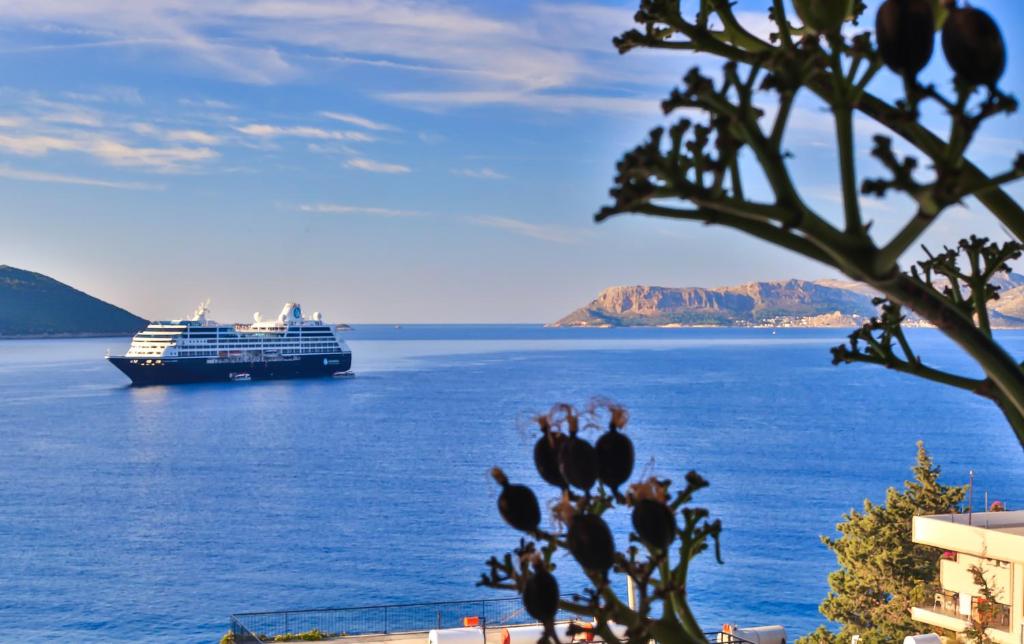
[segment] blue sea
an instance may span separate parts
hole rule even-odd
[[[488,557],[511,549],[519,539],[496,512],[497,487],[486,472],[494,464],[553,497],[532,469],[533,414],[562,401],[581,404],[600,394],[626,405],[632,414],[627,430],[638,450],[637,469],[679,480],[692,467],[712,482],[696,499],[723,521],[723,566],[703,554],[690,580],[690,596],[703,626],[783,624],[792,636],[807,633],[823,621],[817,611],[836,561],[820,542],[846,512],[909,478],[917,439],[923,439],[950,483],[963,483],[974,468],[976,507],[988,496],[1024,508],[1024,452],[993,405],[965,393],[870,366],[831,366],[827,348],[843,340],[843,330],[693,329],[549,329],[536,326],[360,326],[347,335],[355,357],[355,378],[134,388],[102,356],[127,348],[128,338],[0,341],[0,641],[214,642],[227,630],[229,614],[244,611],[469,599],[500,595],[474,585]],[[934,331],[914,330],[910,334],[921,356],[937,364],[974,373],[966,358]],[[567,560],[560,568],[563,592],[583,584]],[[1018,355],[1024,355],[1024,333],[1005,333],[1002,340]],[[626,543],[627,516],[613,522],[620,545]]]

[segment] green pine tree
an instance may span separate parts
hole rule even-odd
[[[824,544],[835,553],[840,568],[829,575],[830,592],[820,606],[821,615],[842,626],[837,634],[824,625],[800,641],[804,643],[849,642],[852,635],[859,634],[865,643],[902,641],[905,636],[920,632],[921,626],[910,619],[910,607],[925,598],[927,586],[937,579],[940,553],[937,549],[911,542],[912,516],[956,512],[966,492],[966,486],[947,486],[938,482],[940,471],[919,440],[913,481],[906,481],[902,491],[892,487],[887,490],[885,504],[877,505],[865,499],[862,513],[851,509],[837,526],[839,538],[821,537]]]

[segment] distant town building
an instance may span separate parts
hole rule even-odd
[[[983,615],[989,615],[989,627],[986,632],[992,641],[1007,644],[1024,642],[1024,511],[998,511],[967,514],[950,514],[913,517],[913,542],[942,549],[938,585],[930,589],[924,605],[912,608],[912,619],[952,633],[962,634]],[[981,570],[995,601],[994,608],[988,607],[973,573],[973,567]]]

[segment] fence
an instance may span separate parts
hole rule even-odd
[[[306,639],[324,639],[350,636],[424,632],[433,629],[462,627],[466,617],[476,617],[484,628],[498,628],[511,625],[533,624],[537,621],[527,614],[519,597],[497,599],[343,608],[332,608],[286,611],[240,613],[231,616],[231,630],[236,644],[262,644],[275,641],[284,641],[289,633],[297,640],[300,634],[306,634]],[[707,641],[731,644],[750,644],[732,634],[706,633]],[[572,619],[575,615],[559,610],[556,621]]]
[[[415,632],[423,632],[431,629],[461,627],[466,617],[477,617],[486,628],[499,628],[503,626],[536,623],[526,612],[519,597],[499,599],[377,606],[350,608],[335,608],[272,612],[242,613],[231,616],[231,628],[236,643],[253,644],[270,641],[275,637],[287,633],[304,633],[315,630],[334,637]],[[572,614],[560,612],[557,619],[570,619]]]

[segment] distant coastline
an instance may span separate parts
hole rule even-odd
[[[0,264],[0,339],[24,339],[110,337],[131,335],[145,327],[148,321],[121,308],[103,301],[43,274]]]
[[[598,329],[621,328],[649,328],[670,329],[736,329],[740,328],[759,329],[852,329],[857,328],[869,320],[866,319],[859,323],[849,324],[821,324],[801,323],[779,324],[698,324],[671,323],[663,324],[631,324],[625,325],[604,323],[600,324],[545,324],[545,328],[581,328]],[[933,324],[916,321],[907,321],[904,326],[908,328],[936,328]],[[1024,326],[998,326],[994,325],[992,328],[1004,330],[1013,329],[1022,330]]]
[[[590,303],[547,325],[552,327],[601,328],[638,326],[661,328],[709,328],[713,327],[766,328],[837,328],[854,329],[867,323],[878,314],[874,299],[879,295],[860,283],[837,280],[809,281],[793,279],[784,281],[754,282],[722,287],[667,287],[640,285],[607,287]],[[1001,329],[1024,328],[1024,276],[1012,274],[998,278],[999,298],[990,304],[991,327]],[[906,311],[905,327],[933,328],[910,311]]]

